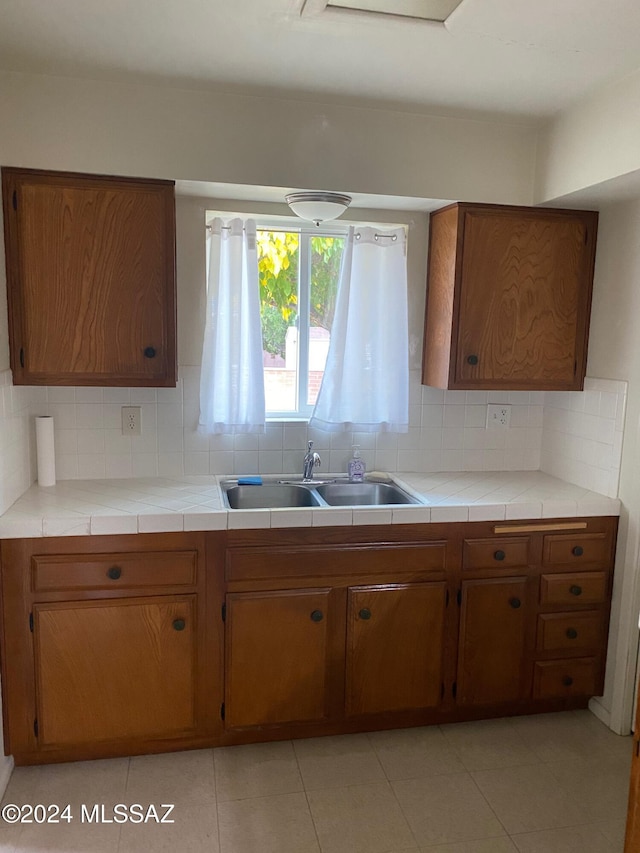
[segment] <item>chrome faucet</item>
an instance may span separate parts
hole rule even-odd
[[[311,481],[313,478],[314,467],[319,467],[321,464],[321,458],[318,453],[312,451],[313,441],[308,441],[307,451],[303,460],[303,481]]]

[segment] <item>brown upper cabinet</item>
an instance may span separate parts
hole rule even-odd
[[[92,385],[169,386],[176,385],[175,215],[174,182],[2,168],[2,178],[11,362],[15,385]]]
[[[458,203],[431,214],[427,296],[422,381],[426,385],[451,389],[582,390],[584,380],[598,216],[596,212]]]

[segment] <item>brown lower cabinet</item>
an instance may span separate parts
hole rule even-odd
[[[5,748],[22,765],[430,724],[581,707],[602,690],[617,517],[492,523],[393,525],[363,527],[311,528],[7,540],[0,543],[2,604],[1,651]]]
[[[526,634],[529,610],[526,577],[511,578],[494,578],[463,581],[461,592],[461,613],[456,698],[459,705],[487,705],[498,702],[520,701],[528,696],[527,669],[524,665],[526,649]]]
[[[128,536],[4,541],[0,544],[2,579],[2,618],[1,651],[5,748],[21,764],[166,751],[207,745],[221,736],[222,724],[220,718],[223,633],[219,622],[209,616],[221,594],[216,588],[216,568],[207,565],[208,550],[203,533]]]
[[[330,589],[300,590],[232,594],[227,597],[226,612],[227,629],[226,634],[225,720],[230,727],[239,727],[296,722],[318,722],[328,716],[328,676],[329,660],[328,627],[331,618]]]
[[[346,714],[350,716],[436,707],[441,702],[441,686],[443,682],[444,632],[446,606],[446,583],[441,581],[433,583],[374,585],[349,588],[348,593],[348,608],[346,638]]]
[[[196,731],[196,625],[195,596],[189,595],[105,601],[60,602],[39,604],[33,608],[33,633],[39,743],[44,747],[60,747],[79,742],[106,741],[148,736],[171,737],[194,735]]]

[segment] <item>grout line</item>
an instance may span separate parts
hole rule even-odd
[[[304,778],[300,764],[298,753],[296,749],[296,742],[293,740],[288,741],[291,745],[297,768],[303,792],[305,792],[305,796],[307,791]]]
[[[305,789],[304,793],[305,799],[307,803],[307,806],[314,830],[314,832],[316,839],[318,851],[322,851],[322,847],[319,835],[318,830],[309,799],[308,793]]]
[[[220,829],[220,817],[218,807],[217,795],[214,804],[216,819],[216,831],[217,845],[218,853],[222,853],[222,845]]]
[[[472,772],[469,772],[469,775],[474,785],[479,792],[489,808],[494,815],[496,819],[503,828],[505,835],[510,836],[508,831],[502,820],[501,820],[496,812],[483,792],[473,776]]]
[[[124,789],[123,798],[123,802],[127,803],[127,793],[128,785],[131,763],[131,757],[127,757],[127,763],[125,777]],[[123,825],[120,825],[119,828],[117,844],[115,849],[116,853],[120,853],[122,841],[122,833]]]
[[[214,804],[216,819],[216,833],[218,853],[222,853],[222,843],[220,829],[220,820],[218,794],[218,784],[216,760],[215,759],[216,749],[215,747],[211,749],[211,754],[213,769],[214,791]]]
[[[400,801],[394,788],[393,784],[390,780],[388,783],[394,798],[400,810],[402,816],[405,822],[408,827],[417,849],[421,849],[416,835],[405,811]]]

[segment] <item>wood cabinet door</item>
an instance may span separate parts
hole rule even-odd
[[[229,728],[293,722],[320,721],[328,715],[328,704],[330,597],[330,589],[307,589],[272,592],[240,593],[227,595],[226,618],[225,724]]]
[[[12,365],[15,384],[126,385],[175,385],[175,223],[173,182],[152,181],[3,169],[3,183]]]
[[[446,589],[445,582],[353,587],[348,592],[348,609],[346,685],[347,714],[353,715],[433,707],[440,703],[442,686]]]
[[[466,387],[566,388],[581,387],[582,368],[586,355],[586,340],[590,301],[594,233],[588,234],[588,223],[593,221],[591,214],[562,215],[552,212],[477,209],[465,211],[456,361],[456,380]]]
[[[195,595],[184,595],[124,600],[98,600],[37,604],[33,608],[38,740],[41,748],[145,737],[178,737],[193,733],[196,727],[196,614]]]
[[[460,633],[457,674],[457,702],[461,705],[481,705],[520,700],[528,695],[529,687],[525,664],[527,608],[526,603],[527,588],[526,577],[501,579],[471,580],[462,582]]]

